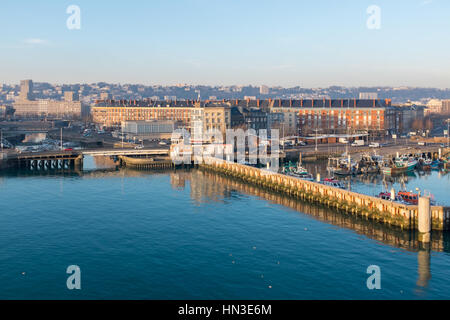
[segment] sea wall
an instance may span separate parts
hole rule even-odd
[[[230,176],[248,183],[252,184],[310,202],[330,207],[349,214],[364,216],[382,223],[399,227],[405,229],[418,229],[418,205],[407,205],[362,194],[296,178],[268,171],[268,170],[256,168],[215,158],[206,158],[201,167],[207,170],[212,170],[225,175]],[[432,230],[449,230],[450,222],[450,207],[436,206],[431,206]]]

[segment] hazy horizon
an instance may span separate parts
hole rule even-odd
[[[202,83],[198,84],[186,83],[175,83],[171,84],[153,83],[126,83],[102,81],[88,82],[59,82],[39,81],[29,78],[24,78],[14,83],[8,82],[0,83],[0,85],[16,86],[20,85],[21,80],[32,80],[34,84],[41,84],[46,83],[55,86],[91,85],[101,83],[105,83],[109,85],[126,86],[126,85],[147,86],[149,87],[154,86],[171,87],[194,86],[201,86],[214,88],[215,87],[251,87],[258,88],[262,85],[250,84],[245,84],[241,85],[233,84],[225,84],[221,85],[217,84],[206,84]],[[398,86],[389,86],[385,85],[381,86],[347,86],[335,85],[312,87],[307,87],[298,85],[296,86],[287,86],[275,85],[271,86],[262,84],[270,88],[295,89],[293,88],[312,89],[310,90],[319,89],[326,89],[335,87],[339,87],[347,89],[362,89],[360,88],[368,89],[396,89],[400,88],[411,89],[434,89],[446,91],[446,90],[450,90],[450,87],[444,88],[437,87],[405,86],[400,85]]]

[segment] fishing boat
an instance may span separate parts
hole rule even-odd
[[[381,192],[376,196],[379,198],[383,200],[392,200],[392,196],[390,192]]]
[[[359,171],[363,174],[376,174],[380,172],[380,167],[379,165],[382,161],[382,157],[375,154],[376,155],[363,154],[360,161],[359,161],[357,165],[358,171]]]
[[[348,157],[344,157],[336,158],[330,157],[328,160],[328,164],[327,169],[330,174],[342,176],[356,175],[356,174],[360,173],[360,170],[358,170],[358,165],[356,162],[352,162],[352,161],[349,155]]]
[[[299,162],[296,167],[292,162],[289,162],[288,164],[283,167],[282,173],[286,175],[306,180],[310,181],[314,180],[313,176],[308,172],[306,168],[302,167],[301,163]]]
[[[441,162],[439,160],[435,160],[433,161],[432,161],[431,165],[431,169],[435,170],[439,170],[441,165]]]
[[[301,179],[310,181],[314,181],[313,175],[309,173],[306,168],[305,168],[300,165],[298,165],[295,171],[292,173],[294,177],[300,178]]]
[[[325,185],[342,189],[344,189],[346,188],[344,184],[340,181],[333,178],[327,178],[320,182]]]
[[[282,169],[282,174],[289,175],[294,172],[295,168],[295,166],[290,160]]]
[[[399,191],[396,196],[401,201],[406,204],[414,205],[418,205],[420,194],[416,193],[414,193],[411,191]],[[435,196],[430,193],[426,191],[425,190],[424,195],[425,196],[430,198],[430,204],[432,205],[436,205],[436,202],[434,197]]]
[[[395,158],[388,163],[385,163],[384,167],[382,168],[382,172],[385,174],[389,175],[407,172],[412,171],[414,170],[418,162],[415,158],[406,156],[402,156],[404,157],[399,157]]]
[[[417,205],[418,203],[419,195],[415,193],[411,192],[403,191],[401,191],[397,193],[397,197],[402,200],[406,203],[408,204]]]
[[[395,192],[392,188],[391,192],[383,191],[385,192],[380,192],[376,197],[380,198],[380,199],[389,201],[393,201],[404,204],[409,204],[408,202],[404,201],[402,197],[398,196],[398,194],[395,194]]]
[[[431,170],[432,160],[430,159],[422,159],[421,164],[422,162],[422,170]]]

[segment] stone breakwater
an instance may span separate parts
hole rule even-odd
[[[300,179],[241,164],[215,158],[208,158],[199,167],[207,170],[211,170],[234,178],[253,185],[268,189],[274,192],[280,193],[309,202],[329,207],[348,214],[358,215],[375,221],[404,229],[418,229],[419,209],[417,205],[408,205],[386,200],[379,199],[379,198]],[[432,230],[450,230],[450,207],[436,206],[431,206],[430,210],[431,216],[431,226]]]

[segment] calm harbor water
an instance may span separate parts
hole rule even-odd
[[[71,174],[49,173],[35,174],[12,172],[0,175],[0,271],[0,298],[51,299],[434,299],[448,299],[450,290],[450,247],[448,234],[433,234],[432,249],[419,245],[416,233],[391,229],[371,222],[339,214],[264,191],[217,175],[196,170],[156,173],[108,169],[108,160],[85,162],[85,171]],[[426,185],[440,200],[450,185],[448,178],[433,175],[416,179],[414,183]],[[74,264],[81,267],[81,290],[68,290],[66,286],[66,267]],[[381,290],[368,290],[366,268],[377,264],[381,269]],[[366,188],[373,193],[370,184],[359,183],[360,188]]]

